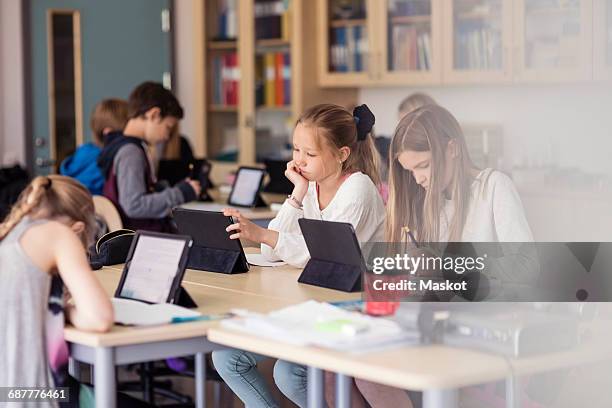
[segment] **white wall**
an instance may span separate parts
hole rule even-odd
[[[23,43],[21,30],[22,26],[21,0],[0,0],[0,165],[9,165],[19,162],[25,165],[25,117],[24,80]]]
[[[360,93],[360,102],[368,104],[376,115],[376,130],[378,134],[391,135],[397,122],[397,106],[404,97],[415,91],[426,92],[454,114],[462,124],[482,123],[503,125],[507,166],[526,164],[537,165],[552,162],[565,167],[576,167],[588,172],[612,174],[612,84],[603,84],[561,85],[453,86],[422,88],[365,88]]]

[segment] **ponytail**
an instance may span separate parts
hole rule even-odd
[[[25,190],[20,195],[18,200],[5,219],[0,225],[0,241],[2,241],[19,222],[26,216],[32,212],[32,210],[38,207],[42,200],[44,195],[46,195],[52,184],[50,177],[40,176],[35,178]]]
[[[41,215],[49,219],[66,217],[75,222],[80,221],[85,224],[85,231],[81,240],[86,248],[90,245],[96,231],[96,225],[94,215],[94,207],[92,197],[88,190],[76,180],[66,176],[52,175],[36,177],[20,195],[16,203],[0,226],[0,242],[4,239],[17,224],[25,217],[32,214]]]

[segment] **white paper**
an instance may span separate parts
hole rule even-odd
[[[129,325],[157,325],[170,323],[174,317],[191,317],[200,316],[201,313],[176,305],[167,303],[149,304],[133,300],[118,298],[112,298],[111,301],[113,306],[115,317],[115,322],[120,324]]]
[[[247,254],[246,255],[247,262],[252,265],[266,267],[274,267],[286,265],[286,262],[282,261],[267,261],[263,255],[256,253]]]
[[[223,326],[292,344],[301,345],[314,345],[331,349],[355,352],[364,352],[394,345],[404,345],[418,342],[418,333],[404,330],[395,322],[382,318],[375,318],[355,312],[350,312],[328,304],[311,300],[263,315],[257,314],[251,314],[239,319],[231,319],[221,322]],[[320,322],[340,321],[366,328],[362,332],[350,335],[343,332],[337,332],[323,331],[319,329]]]

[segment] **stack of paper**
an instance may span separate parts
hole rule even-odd
[[[158,325],[171,323],[173,318],[183,318],[200,316],[201,313],[176,305],[167,303],[155,304],[149,304],[138,301],[120,298],[112,298],[111,301],[113,306],[115,317],[115,323],[126,325]]]
[[[381,318],[374,318],[357,312],[353,312],[325,303],[316,302],[311,300],[306,302],[266,314],[249,313],[238,319],[224,320],[221,324],[225,327],[242,331],[296,345],[314,345],[334,349],[348,351],[364,351],[396,344],[401,344],[418,341],[418,333],[404,330],[395,322]]]

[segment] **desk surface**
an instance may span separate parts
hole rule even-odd
[[[234,308],[242,308],[260,312],[266,312],[310,299],[322,301],[337,301],[357,299],[361,296],[297,283],[301,270],[288,266],[269,268],[253,266],[248,273],[230,275],[218,273],[187,270],[182,284],[199,306],[197,310],[204,314],[214,314],[225,313]],[[206,335],[208,328],[218,325],[218,322],[193,322],[180,324],[144,327],[128,327],[115,325],[110,332],[101,334],[81,331],[69,326],[65,330],[65,337],[67,341],[93,346],[113,346],[192,337],[198,335]],[[121,276],[123,265],[114,265],[97,271],[96,275],[109,295],[113,295]],[[250,249],[246,252],[256,252],[256,249]]]
[[[240,274],[225,274],[188,269],[182,282],[205,287],[223,289],[235,292],[264,296],[272,299],[283,300],[292,303],[296,303],[312,299],[319,301],[338,301],[357,300],[361,298],[361,293],[349,293],[303,284],[297,282],[302,270],[288,265],[273,267],[251,266],[249,272]],[[246,248],[245,253],[259,253],[259,249],[253,248]],[[114,265],[107,268],[121,271],[124,265]]]
[[[501,357],[473,351],[456,349],[446,346],[408,346],[382,351],[359,354],[346,353],[314,347],[295,346],[242,333],[218,326],[209,330],[208,335],[209,340],[222,345],[246,350],[331,371],[404,389],[422,390],[434,388],[454,388],[507,378],[510,371],[508,363]]]
[[[155,326],[131,327],[116,325],[108,333],[97,333],[82,331],[69,326],[64,330],[65,340],[89,346],[115,346],[193,337],[199,335],[204,336],[209,328],[217,325],[218,321],[211,322],[196,322]],[[252,294],[238,292],[217,288],[199,285],[195,285],[184,282],[184,286],[191,296],[199,306],[196,310],[204,314],[214,314],[225,313],[234,308],[243,308],[262,312],[266,312],[287,306],[289,302]],[[96,272],[98,277],[109,296],[113,295],[120,278],[121,273],[118,269],[105,268]]]

